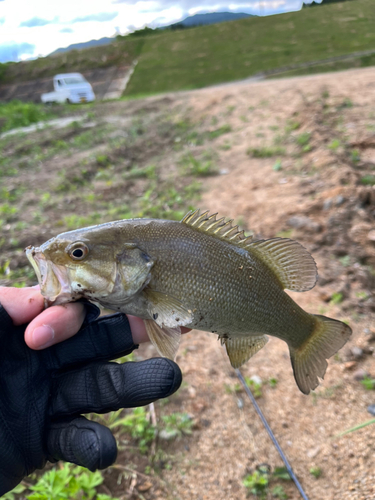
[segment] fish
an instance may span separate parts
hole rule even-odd
[[[179,347],[182,327],[215,333],[225,346],[231,364],[235,369],[241,366],[268,343],[268,334],[287,342],[296,383],[302,393],[307,394],[318,386],[327,369],[327,360],[343,347],[352,333],[351,328],[343,322],[304,311],[284,290],[303,292],[313,288],[317,280],[317,267],[313,258],[307,250],[295,240],[277,237],[258,241],[247,235],[229,220],[206,211],[189,211],[181,221],[139,218],[115,221],[62,233],[38,247],[27,247],[26,254],[36,273],[47,306],[62,304],[84,298],[112,310],[140,317],[144,320],[148,335],[160,355],[174,360]]]

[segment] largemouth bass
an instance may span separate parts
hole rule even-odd
[[[174,359],[178,349],[182,326],[216,333],[225,346],[233,368],[238,368],[267,343],[267,334],[280,338],[288,344],[294,375],[299,388],[305,395],[317,387],[327,368],[327,359],[336,353],[346,342],[352,333],[350,327],[343,323],[323,316],[310,314],[297,305],[284,290],[305,291],[313,288],[317,279],[317,267],[311,255],[296,241],[280,238],[254,241],[230,221],[197,211],[187,213],[181,222],[152,219],[133,219],[117,221],[63,233],[51,239],[38,248],[28,247],[26,253],[37,275],[43,295],[48,305],[61,304],[84,297],[110,309],[144,318],[148,335],[160,355]]]

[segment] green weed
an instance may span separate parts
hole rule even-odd
[[[276,146],[274,147],[249,148],[247,151],[247,154],[254,157],[255,158],[266,158],[280,155],[281,156],[285,154],[285,148]]]
[[[262,397],[262,384],[261,382],[259,383],[250,378],[246,376],[244,378],[247,385],[248,385],[252,392],[255,398],[259,398]]]
[[[136,179],[141,178],[156,179],[157,176],[156,171],[156,165],[151,164],[145,167],[140,167],[136,166],[132,167],[130,171],[123,174],[124,179]]]
[[[282,168],[282,164],[281,160],[277,160],[273,166],[274,167],[272,167],[274,171],[280,171]]]
[[[268,380],[268,384],[269,384],[271,388],[275,388],[277,386],[278,382],[278,380],[276,378],[272,377],[269,379]]]
[[[165,425],[165,430],[169,436],[174,437],[180,437],[183,435],[190,435],[192,432],[192,427],[193,423],[191,417],[186,413],[173,413],[169,415],[162,416],[162,419]]]
[[[335,437],[342,437],[342,436],[356,431],[368,426],[369,425],[375,424],[375,419],[369,419],[371,420],[362,423],[358,425],[344,431],[336,435]]]
[[[218,174],[218,170],[212,159],[203,159],[201,160],[196,158],[190,153],[189,153],[183,157],[180,162],[184,175],[200,176],[203,177],[210,176]]]
[[[43,106],[38,104],[21,102],[22,101],[14,100],[7,103],[0,103],[0,123],[2,123],[1,131],[7,131],[15,128],[28,126],[35,123],[45,120],[53,116],[52,112],[47,112]]]
[[[338,259],[341,264],[345,267],[347,267],[351,265],[351,259],[350,255],[346,255],[342,257],[341,257]]]
[[[7,203],[5,203],[0,205],[0,217],[1,217],[7,222],[8,222],[14,219],[14,218],[18,212],[17,208],[12,206]]]
[[[351,152],[350,157],[351,155],[351,161],[355,164],[357,164],[360,160],[360,154],[359,150],[355,149],[354,148]]]
[[[296,142],[301,148],[303,152],[307,152],[311,150],[310,139],[311,141],[311,133],[309,132],[304,132],[296,136]]]
[[[361,383],[366,390],[375,390],[375,379],[373,379],[369,377],[364,377],[363,381],[362,379],[361,382]]]
[[[147,417],[146,411],[144,407],[134,408],[133,412],[120,419],[115,420],[109,427],[111,429],[119,429],[130,434],[132,438],[136,439],[141,453],[146,453],[150,444],[154,439],[156,435],[156,429]]]
[[[271,493],[273,497],[278,498],[281,500],[286,500],[288,499],[288,495],[286,493],[284,489],[281,485],[277,485],[272,488],[272,492]]]
[[[334,292],[331,297],[330,304],[335,305],[339,304],[342,302],[343,298],[343,294],[340,292]]]
[[[213,140],[222,135],[228,133],[232,131],[232,129],[230,125],[223,125],[217,129],[207,132],[207,136],[209,140]]]
[[[285,132],[288,134],[291,132],[296,130],[300,128],[301,125],[300,122],[293,120],[288,120],[285,128]]]
[[[77,215],[78,214],[73,214],[63,217],[62,224],[67,227],[67,229],[71,230],[98,224],[100,222],[101,216],[98,212],[85,217]]]
[[[95,497],[98,500],[120,500],[109,496],[97,493],[96,488],[103,483],[104,479],[100,471],[91,472],[84,468],[73,465],[65,462],[62,468],[54,468],[46,473],[37,481],[35,485],[28,487],[33,493],[26,495],[26,500],[65,500],[90,500]]]
[[[22,484],[18,484],[14,489],[6,493],[5,494],[2,498],[4,500],[17,500],[22,493],[26,490],[26,486],[25,486]]]
[[[328,148],[333,151],[336,152],[341,145],[341,144],[340,140],[336,139],[334,139],[328,144]]]
[[[253,474],[250,474],[245,477],[243,481],[243,484],[248,491],[257,497],[260,497],[261,499],[265,499],[267,494],[269,482],[268,475],[265,474],[257,470],[255,470]]]
[[[311,467],[309,471],[311,475],[315,477],[315,479],[318,479],[322,474],[322,469],[319,467]]]
[[[372,186],[375,185],[375,175],[374,175],[369,174],[364,176],[360,179],[360,183],[364,185],[368,185]]]

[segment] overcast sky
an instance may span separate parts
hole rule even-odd
[[[297,10],[303,5],[301,0],[183,0],[177,3],[172,0],[0,0],[0,62],[24,59],[40,55],[45,56],[60,47],[65,47],[71,44],[114,35],[118,33],[124,34],[147,25],[153,27],[170,24],[197,13],[220,11],[244,12],[253,14],[268,15]],[[305,0],[306,4],[313,0]]]

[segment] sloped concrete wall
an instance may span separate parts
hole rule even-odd
[[[23,101],[34,102],[41,102],[41,93],[53,92],[53,84],[52,77],[34,80],[17,84],[0,85],[0,102],[7,102],[16,99]],[[112,66],[112,67],[87,70],[82,72],[86,79],[91,83],[97,99],[102,99],[107,92],[109,91],[112,81],[118,79],[130,69],[130,66],[124,66],[120,67]]]

